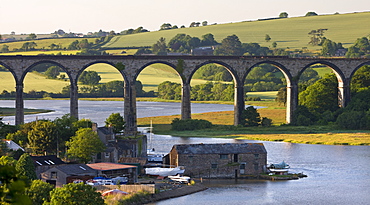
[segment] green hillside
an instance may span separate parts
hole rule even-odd
[[[208,33],[212,33],[217,41],[220,42],[229,35],[236,34],[243,43],[258,43],[262,46],[271,46],[272,42],[277,42],[277,47],[281,48],[302,49],[302,47],[306,47],[311,50],[320,49],[320,46],[311,46],[307,44],[310,40],[308,33],[312,30],[323,28],[328,29],[325,33],[325,37],[333,41],[342,43],[345,48],[354,43],[356,39],[362,37],[370,35],[370,27],[364,25],[369,25],[370,16],[370,12],[362,12],[364,13],[340,14],[290,18],[259,21],[255,21],[214,25],[160,31],[118,36],[115,37],[103,47],[107,48],[122,47],[145,46],[152,46],[161,37],[167,38],[167,42],[178,33],[184,33],[193,37],[197,37],[201,38],[201,36]],[[269,34],[272,39],[269,43],[265,41],[265,34]]]
[[[58,45],[62,48],[68,48],[68,47],[72,42],[77,40],[79,41],[83,39],[88,39],[89,42],[95,42],[96,38],[54,38],[50,39],[44,39],[38,40],[38,39],[27,41],[6,42],[0,43],[0,46],[5,45],[9,46],[9,51],[13,51],[15,49],[20,49],[25,42],[29,42],[33,41],[38,45],[34,48],[37,49],[50,49],[50,45],[53,44]],[[37,53],[28,54],[28,52],[23,52],[20,54],[25,55],[36,55],[40,53],[49,54],[47,51],[36,51]],[[14,53],[2,53],[2,55],[14,55]],[[59,50],[55,51],[50,51],[56,53],[57,53],[62,51],[63,50]],[[70,53],[66,53],[67,55]],[[74,53],[71,54],[75,54],[75,51]]]

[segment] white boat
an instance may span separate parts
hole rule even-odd
[[[172,181],[182,183],[189,183],[190,181],[190,177],[186,176],[183,176],[178,175],[174,176],[168,176],[168,178]]]
[[[147,175],[162,176],[164,177],[177,175],[178,174],[183,174],[185,172],[185,168],[182,166],[177,166],[179,167],[171,168],[165,168],[157,167],[149,168],[145,168],[145,172]]]

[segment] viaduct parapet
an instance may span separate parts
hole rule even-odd
[[[62,68],[68,76],[70,81],[70,115],[78,118],[78,78],[83,71],[88,67],[94,64],[101,63],[112,65],[120,72],[124,80],[124,116],[126,123],[125,133],[132,133],[136,132],[137,127],[135,82],[138,76],[143,69],[150,65],[158,63],[164,64],[173,68],[181,78],[182,90],[181,119],[191,119],[190,91],[190,82],[194,73],[204,65],[214,63],[224,66],[229,71],[233,78],[235,87],[234,114],[234,124],[237,125],[241,123],[241,112],[245,109],[244,82],[251,69],[261,64],[270,64],[275,66],[284,74],[287,84],[287,103],[286,120],[289,124],[292,119],[292,114],[298,105],[298,81],[302,73],[310,66],[316,64],[321,64],[330,67],[336,75],[338,80],[338,87],[339,91],[338,95],[340,106],[345,107],[350,99],[350,84],[351,78],[357,69],[365,65],[370,65],[370,59],[327,58],[300,58],[274,57],[226,56],[77,56],[73,55],[51,56],[47,55],[27,56],[15,56],[0,56],[0,64],[6,68],[13,74],[16,84],[16,124],[24,123],[23,87],[25,75],[35,66],[44,63],[52,63]]]

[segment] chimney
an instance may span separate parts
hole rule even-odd
[[[92,130],[95,132],[97,132],[97,123],[92,123]]]

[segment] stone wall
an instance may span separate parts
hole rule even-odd
[[[267,162],[267,154],[229,154],[221,157],[221,154],[203,154],[201,155],[178,155],[178,165],[185,166],[185,175],[189,175],[193,177],[214,178],[240,178],[246,175],[251,175],[255,176],[265,171],[265,166]]]

